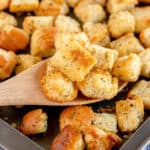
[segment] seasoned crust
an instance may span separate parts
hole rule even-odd
[[[3,49],[0,49],[0,79],[5,79],[11,76],[12,73],[17,61],[17,58],[15,53],[11,51],[8,52]]]
[[[29,42],[29,37],[27,33],[23,30],[16,27],[10,26],[11,25],[7,25],[5,26],[1,29],[0,30],[0,48],[2,48],[6,50],[18,51],[19,50],[24,50],[27,46]]]
[[[129,12],[127,11],[122,11],[114,13],[113,13],[110,15],[108,23],[108,27],[112,37],[117,38],[124,34],[125,34],[129,32],[134,32],[135,30],[135,20],[134,16]]]
[[[57,69],[50,64],[52,63],[48,63],[47,69],[48,67],[47,73],[42,77],[41,82],[42,87],[45,94],[49,99],[50,100],[58,102],[65,102],[74,100],[77,97],[78,91],[75,85],[67,76],[62,73]]]
[[[82,130],[86,127],[84,126],[90,126],[94,118],[94,114],[93,110],[89,107],[85,106],[72,106],[74,107],[69,107],[63,110],[60,115],[59,120],[59,126],[61,131],[65,126],[70,125],[74,126],[75,127],[80,130]]]
[[[129,97],[127,98],[129,99],[117,101],[116,104],[116,114],[117,118],[118,126],[121,132],[130,132],[135,131],[143,120],[144,114],[144,107],[142,99],[140,97],[133,95]]]
[[[110,150],[114,147],[119,147],[119,146],[121,143],[121,138],[117,135],[113,133],[109,133],[109,132],[107,133],[102,130],[101,130],[94,126],[92,126],[85,128],[85,129],[83,133],[84,135],[84,139],[88,150]]]
[[[131,53],[138,53],[142,51],[143,49],[144,51],[144,47],[140,44],[139,40],[135,37],[133,33],[128,33],[115,40],[110,43],[110,46],[112,49],[116,49],[118,51],[119,55],[119,56],[123,56],[128,55]]]
[[[27,135],[31,134],[35,134],[42,133],[46,132],[47,128],[47,118],[48,120],[47,114],[42,111],[42,109],[35,109],[37,110],[33,110],[25,114],[23,118],[22,123],[20,127],[20,129],[23,133]]]
[[[128,93],[128,97],[133,96],[131,95],[135,95],[139,97],[143,100],[144,106],[144,108],[150,110],[150,81],[142,80],[139,81],[132,87]]]
[[[30,11],[33,11],[39,7],[39,0],[11,0],[9,8],[10,12],[21,12],[28,11],[26,12]]]
[[[54,27],[46,27],[38,29],[32,34],[31,41],[31,46],[30,44],[31,50],[31,54],[34,56],[46,57],[51,56],[54,52],[54,44],[56,32],[56,28]]]
[[[37,29],[45,27],[49,27],[53,26],[54,18],[55,17],[49,16],[28,16],[24,18],[23,23],[23,28],[27,33],[31,34]]]
[[[112,74],[116,76],[119,79],[123,81],[132,82],[133,82],[137,81],[141,72],[142,64],[139,56],[135,54],[131,53],[133,54],[129,54],[128,56],[124,56],[117,59],[114,64],[113,69],[113,70]]]
[[[61,132],[61,133],[56,136],[52,143],[51,150],[83,150],[85,146],[84,143],[81,132],[76,129],[75,127],[69,125],[65,127]]]
[[[0,10],[4,10],[4,9],[8,8],[9,4],[9,0],[0,0]]]

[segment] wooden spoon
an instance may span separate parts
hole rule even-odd
[[[29,69],[5,81],[0,83],[0,106],[20,105],[42,105],[57,106],[61,106],[78,105],[89,104],[97,102],[104,100],[102,99],[90,99],[83,97],[80,96],[76,99],[74,101],[62,103],[59,103],[48,100],[43,93],[41,87],[40,82],[40,78],[46,68],[46,60],[44,60],[35,65]],[[119,91],[120,91],[128,84],[123,82],[122,82],[119,87]]]

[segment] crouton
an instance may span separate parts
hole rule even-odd
[[[32,34],[31,39],[31,44],[30,46],[31,50],[31,54],[34,56],[46,57],[51,56],[54,52],[54,41],[56,32],[56,28],[54,27],[46,27],[42,28],[35,30],[36,31]]]
[[[64,15],[68,13],[69,11],[69,9],[65,1],[63,0],[42,0],[40,3],[40,5],[38,9],[36,9],[35,14],[38,16],[51,16]]]
[[[51,16],[28,16],[24,18],[23,24],[23,28],[27,33],[31,34],[36,30],[40,28],[46,27],[50,27],[54,25],[53,24],[54,18]]]
[[[0,30],[0,48],[2,48],[6,50],[10,50],[15,51],[24,50],[27,46],[29,42],[29,37],[27,33],[23,30],[19,28],[8,25],[6,25],[1,29]]]
[[[150,27],[148,28],[147,28],[141,31],[139,37],[141,42],[146,48],[150,48]]]
[[[76,16],[80,21],[84,23],[87,22],[91,22],[96,23],[102,21],[106,18],[106,14],[102,6],[95,2],[96,1],[90,0],[82,0],[75,6],[74,11],[74,12]]]
[[[8,8],[9,4],[9,0],[0,0],[0,11]]]
[[[98,98],[103,100],[106,99],[110,99],[117,95],[118,91],[118,82],[117,78],[113,78],[109,72],[99,69],[95,68],[97,69],[94,69],[87,75],[83,81],[79,82],[77,82],[77,86],[82,93],[84,95],[89,98]]]
[[[136,4],[138,4],[138,0],[120,0],[122,1],[118,0],[108,0],[107,3],[107,11],[110,13],[119,12],[117,11],[125,10],[129,10],[135,7]]]
[[[23,133],[27,135],[32,134],[34,134],[43,133],[47,131],[47,118],[48,120],[47,114],[42,111],[42,109],[35,109],[37,110],[33,110],[27,113],[23,116],[23,118],[20,129]]]
[[[150,6],[147,6],[143,7],[137,7],[131,10],[131,12],[135,18],[135,31],[138,33],[142,31],[144,29],[148,27],[150,27]]]
[[[81,132],[76,129],[75,127],[69,125],[65,127],[60,133],[60,134],[57,135],[53,141],[51,146],[51,150],[84,150],[85,147]]]
[[[37,56],[33,56],[28,54],[21,54],[17,55],[17,64],[15,69],[15,73],[17,74],[29,68],[33,65],[42,60],[41,59],[41,58]]]
[[[42,77],[41,82],[42,87],[45,94],[48,98],[49,100],[57,102],[65,102],[74,100],[77,97],[78,91],[74,83],[65,75],[59,71],[54,67],[52,66],[48,66],[48,72]],[[50,65],[50,64],[51,63],[47,64]],[[50,69],[51,67],[51,71]]]
[[[76,22],[78,21],[69,16],[64,16],[60,15],[56,18],[55,22],[55,26],[58,32],[80,32],[81,30],[81,28],[79,22]]]
[[[113,67],[115,61],[118,57],[118,52],[116,50],[102,47],[94,44],[90,44],[92,45],[89,45],[88,49],[91,54],[96,58],[97,62],[95,66],[95,67],[100,69],[107,70],[111,71]]]
[[[32,11],[36,10],[39,6],[39,0],[11,0],[9,8],[10,12],[25,12]]]
[[[116,102],[116,114],[117,118],[118,126],[121,132],[130,132],[135,131],[143,120],[144,114],[144,107],[143,102],[141,98],[134,95],[130,97],[130,100],[129,98],[125,100],[121,100]]]
[[[80,0],[66,0],[67,4],[71,7],[74,8],[75,6]]]
[[[74,107],[69,107],[63,110],[60,115],[59,120],[59,126],[61,131],[62,129],[66,127],[64,126],[71,125],[75,127],[79,130],[82,131],[86,126],[90,126],[91,125],[93,120],[94,120],[94,114],[93,110],[89,107],[85,106],[72,106]]]
[[[144,48],[140,43],[138,39],[132,34],[134,33],[130,33],[126,34],[115,40],[111,42],[110,46],[112,49],[116,49],[118,51],[119,55],[119,56],[123,56],[128,55],[131,53],[138,53],[142,51],[143,49],[144,51]]]
[[[104,46],[108,46],[110,43],[110,38],[108,30],[107,25],[102,23],[95,23],[87,22],[89,23],[85,23],[83,26],[83,31],[87,34],[89,39],[91,43],[96,44],[98,44]]]
[[[131,89],[128,94],[128,98],[129,97],[133,95],[135,95],[139,97],[143,100],[144,106],[144,108],[150,110],[150,81],[142,80],[141,80],[137,82]]]
[[[141,72],[141,70],[142,64],[139,56],[135,54],[129,54],[128,56],[124,56],[117,59],[114,64],[112,74],[116,76],[119,79],[123,81],[132,82],[133,82],[137,81]]]
[[[112,13],[109,18],[108,25],[108,27],[112,37],[115,38],[117,38],[124,34],[128,33],[129,32],[134,32],[135,30],[135,19],[134,17],[130,12],[126,11],[119,11],[121,12]]]
[[[93,123],[94,126],[98,127],[98,128],[107,132],[112,132],[116,133],[117,131],[117,121],[116,116],[115,114],[105,113],[95,113],[95,115]]]
[[[0,49],[0,79],[2,79],[2,80],[7,78],[10,77],[13,71],[17,61],[16,56],[16,54],[14,52],[10,51],[8,52],[3,49]]]

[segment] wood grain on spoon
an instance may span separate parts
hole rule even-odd
[[[89,104],[97,102],[104,100],[102,99],[90,99],[83,97],[79,97],[73,101],[69,102],[61,103],[54,102],[47,99],[43,93],[41,87],[40,82],[40,78],[46,68],[46,59],[45,61],[41,61],[41,62],[37,64],[23,72],[17,75],[16,76],[5,81],[0,83],[0,106],[20,105],[42,105],[57,106],[61,106],[78,105]],[[119,87],[119,91],[120,91],[128,84],[123,82]]]

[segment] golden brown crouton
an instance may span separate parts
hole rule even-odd
[[[22,123],[20,128],[23,133],[27,135],[31,134],[35,134],[42,133],[46,132],[47,128],[47,118],[48,118],[46,113],[43,112],[42,109],[35,109],[37,110],[33,110],[25,114],[23,118]]]
[[[61,133],[56,136],[52,143],[51,150],[84,150],[85,147],[81,132],[76,129],[75,127],[69,125],[65,127],[61,132]]]
[[[53,24],[54,18],[51,16],[28,16],[24,18],[23,24],[23,28],[27,33],[31,34],[37,29],[45,27],[49,27],[53,26]]]
[[[119,37],[124,34],[130,32],[134,32],[135,30],[135,19],[134,17],[130,12],[126,11],[119,11],[121,12],[112,13],[109,18],[108,25],[108,27],[112,37],[116,38]]]
[[[74,11],[74,12],[76,16],[80,21],[84,23],[87,22],[92,22],[94,23],[99,22],[104,20],[106,16],[105,12],[102,6],[97,3],[95,2],[97,1],[89,0],[82,0],[75,6]]]
[[[90,54],[90,52],[88,52],[77,40],[73,40],[67,43],[63,43],[69,48],[64,49],[63,47],[61,50],[57,50],[55,54],[51,59],[51,64],[57,68],[66,75],[73,81],[83,81],[84,78],[90,71],[96,63],[96,61],[95,57]]]
[[[69,11],[69,9],[65,1],[63,0],[42,0],[40,3],[40,4],[39,8],[35,11],[35,14],[39,16],[51,16],[64,15],[68,13]]]
[[[74,8],[75,6],[80,0],[66,0],[66,1],[69,6]]]
[[[10,13],[2,12],[1,10],[0,15],[0,30],[3,26],[8,25],[17,26],[17,22],[16,18],[12,15],[8,14]]]
[[[137,3],[138,5],[138,0],[108,0],[107,3],[107,11],[110,13],[119,12],[117,11],[126,10],[131,10],[129,9],[134,8]]]
[[[141,58],[142,66],[141,75],[148,78],[150,77],[150,49],[148,49],[143,51],[139,54],[140,60]]]
[[[39,0],[11,0],[9,9],[11,13],[12,12],[21,12],[28,11],[26,12],[30,11],[33,11],[39,7]]]
[[[9,1],[11,0],[0,0],[0,10],[4,10],[4,9],[8,8],[9,5]]]
[[[116,116],[115,114],[105,113],[95,113],[94,122],[93,120],[93,125],[94,125],[100,129],[105,131],[108,132],[112,132],[116,133],[117,131],[117,121]]]
[[[121,132],[128,132],[135,131],[143,120],[144,114],[144,109],[143,102],[141,98],[133,95],[133,96],[129,98],[131,99],[121,100],[116,103],[116,113],[118,124],[118,126]]]
[[[110,150],[114,147],[118,147],[121,143],[121,138],[117,135],[113,133],[107,133],[94,126],[89,126],[91,127],[87,127],[84,131],[83,133],[84,135],[84,139],[88,150]]]
[[[123,81],[132,82],[133,82],[137,81],[141,72],[141,70],[142,64],[139,56],[135,54],[129,54],[128,56],[124,56],[117,59],[114,64],[113,69],[113,73],[112,71],[113,75],[116,75],[114,76],[119,77],[117,78]]]
[[[128,97],[129,97],[133,95],[135,95],[139,97],[143,100],[144,106],[144,108],[150,110],[150,81],[142,80],[140,80],[140,81],[136,83],[130,91],[129,90]]]
[[[56,32],[56,28],[54,27],[43,27],[45,28],[41,28],[36,30],[35,31],[32,35],[31,39],[31,43],[30,48],[31,46],[31,54],[34,56],[46,57],[51,56],[54,52],[54,41]]]
[[[79,130],[83,130],[86,126],[90,126],[92,122],[94,119],[94,114],[93,110],[89,107],[85,106],[72,106],[74,107],[69,107],[65,109],[61,112],[59,120],[59,126],[61,131],[65,126],[70,125],[74,126],[75,127]]]
[[[33,56],[28,54],[19,54],[21,55],[17,55],[17,65],[15,69],[15,73],[17,74],[29,68],[33,65],[42,60],[41,59],[41,58],[37,56]]]
[[[116,40],[112,41],[110,45],[110,46],[112,49],[116,49],[118,51],[119,55],[119,56],[123,56],[128,55],[131,53],[138,53],[142,51],[143,50],[144,50],[143,46],[140,44],[139,40],[135,37],[133,33],[127,33],[129,34],[124,34],[126,35],[122,36]]]
[[[95,66],[97,68],[111,71],[113,67],[115,61],[118,57],[118,52],[116,50],[102,47],[97,45],[96,45],[93,44],[89,45],[88,49],[91,54],[96,58],[97,62]]]
[[[10,50],[14,51],[23,50],[27,47],[29,41],[29,37],[27,33],[23,30],[19,28],[14,27],[9,25],[4,26],[1,30],[0,28],[0,48],[2,48],[6,50]]]
[[[141,31],[139,37],[141,42],[146,48],[150,48],[150,27],[148,28],[147,28]]]
[[[42,87],[45,94],[49,99],[50,100],[58,102],[65,102],[74,100],[77,97],[78,91],[76,87],[72,81],[65,75],[56,69],[55,67],[51,66],[47,66],[48,68],[48,70],[46,74],[42,77],[41,82]],[[50,63],[47,64],[50,65]]]
[[[0,79],[4,79],[10,77],[12,73],[17,61],[16,56],[16,54],[14,52],[10,51],[8,52],[2,49],[0,49]]]
[[[95,23],[87,22],[89,23],[85,23],[83,26],[83,31],[87,34],[89,39],[91,43],[103,45],[101,46],[108,46],[110,42],[110,38],[107,26],[106,24],[99,23]]]
[[[60,15],[56,18],[55,23],[55,25],[58,32],[80,32],[81,30],[81,29],[80,25],[78,21],[69,16],[64,16]]]
[[[99,69],[95,68],[97,69],[94,69],[87,75],[83,81],[79,82],[77,82],[77,86],[82,93],[84,95],[89,98],[98,98],[103,100],[106,99],[110,99],[117,95],[118,91],[118,82],[117,78],[113,78],[109,72]]]
[[[135,31],[138,33],[142,31],[144,29],[148,27],[150,27],[150,6],[146,6],[144,7],[137,7],[131,10],[131,13],[134,15],[135,19]]]

